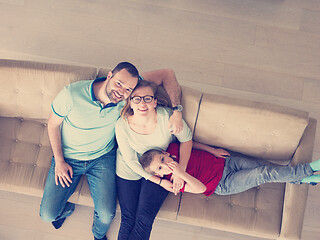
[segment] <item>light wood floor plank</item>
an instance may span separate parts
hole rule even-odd
[[[152,4],[156,6],[178,9],[194,12],[198,14],[208,14],[253,22],[273,26],[279,26],[291,29],[298,29],[300,24],[301,8],[300,4],[295,1],[292,4],[290,0],[278,1],[274,1],[244,0],[240,1],[234,0],[223,0],[225,1],[215,0],[196,1],[194,0],[184,0],[165,2],[154,0],[151,1],[147,0],[135,0],[135,2],[142,2],[148,4]]]
[[[288,75],[261,71],[249,68],[247,68],[231,65],[226,65],[225,72],[225,76],[223,82],[222,87],[251,92],[254,92],[269,95],[283,97],[285,98],[301,100],[302,98],[302,92],[304,85],[304,78],[293,77]]]
[[[314,34],[303,32],[296,30],[291,30],[283,28],[266,26],[264,25],[257,25],[255,40],[256,46],[278,49],[279,50],[284,50],[295,53],[300,54],[315,55],[320,56],[320,34]]]
[[[320,81],[318,80],[309,79],[305,79],[304,82],[303,97],[301,98],[305,101],[318,102],[319,104],[320,100]]]
[[[300,30],[303,31],[307,32],[312,33],[320,34],[320,11],[306,10],[305,8],[302,13],[301,23]]]
[[[98,17],[110,20],[115,19],[119,22],[126,24],[130,24],[134,23],[138,26],[142,26],[151,27],[156,26],[160,30],[177,31],[182,32],[192,32],[196,31],[205,36],[214,36],[215,34],[224,35],[228,38],[235,38],[236,41],[245,42],[252,42],[253,40],[255,24],[247,21],[237,19],[237,20],[227,17],[204,14],[199,14],[188,11],[176,9],[172,9],[165,6],[154,6],[152,4],[128,1],[123,1],[119,2],[115,1],[108,1],[107,6],[101,2],[98,4],[92,4],[83,2],[78,6],[73,2],[65,4],[58,0],[56,4],[42,3],[42,8],[45,7],[51,10],[56,10],[66,12],[73,12],[77,9],[77,14],[84,17],[84,21],[88,16],[93,17]],[[30,8],[39,8],[39,6],[32,5]],[[247,29],[246,32],[242,30]]]
[[[318,122],[313,160],[320,159],[320,85],[320,0],[223,0],[181,0],[169,1],[147,0],[96,0],[92,1],[82,0],[0,0],[0,57],[86,66],[111,68],[121,61],[130,61],[137,65],[141,72],[161,68],[173,68],[180,83],[207,92],[278,104],[308,111]],[[0,239],[10,240],[31,239],[64,240],[69,239],[71,235],[76,235],[79,240],[91,239],[92,209],[80,205],[59,232],[55,231],[50,224],[43,223],[38,215],[39,199],[0,192]],[[248,237],[164,221],[156,220],[152,239],[163,239],[165,233],[166,240],[191,239],[200,240],[250,239]],[[319,235],[320,217],[318,200],[320,196],[319,187],[312,187],[309,194],[303,232],[303,240],[315,240]],[[116,239],[120,219],[118,215],[109,234],[110,239]]]

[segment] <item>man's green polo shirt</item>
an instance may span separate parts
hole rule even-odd
[[[107,78],[100,78],[93,80],[79,81],[66,86],[57,96],[52,103],[52,109],[55,114],[64,119],[61,125],[62,145],[64,157],[80,160],[91,160],[99,157],[107,153],[114,148],[115,142],[115,124],[120,115],[120,111],[124,105],[124,101],[117,104],[111,103],[104,107],[96,98],[93,91],[92,85],[94,81],[103,81]]]

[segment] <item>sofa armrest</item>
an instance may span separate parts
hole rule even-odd
[[[286,184],[285,194],[284,201],[282,222],[280,235],[278,239],[284,240],[285,239],[301,239],[304,215],[307,199],[308,190],[309,186],[307,185]],[[299,145],[294,155],[290,165],[295,165],[300,163],[304,163],[311,162],[312,158],[315,136],[316,129],[316,125],[317,121],[313,118],[309,118],[309,123],[307,127],[304,132]]]

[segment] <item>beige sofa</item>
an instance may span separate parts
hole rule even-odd
[[[51,150],[47,134],[46,122],[50,112],[50,103],[57,94],[63,87],[71,82],[86,79],[93,79],[97,76],[105,75],[107,70],[94,68],[10,60],[0,60],[0,81],[1,85],[0,104],[0,189],[20,193],[41,197],[52,156]],[[183,87],[183,95],[184,117],[194,133],[194,139],[198,141],[282,164],[297,164],[311,161],[316,127],[316,120],[308,117],[308,113],[284,107],[263,103],[237,99],[231,97],[205,94],[195,90]],[[308,185],[278,184],[265,184],[243,193],[230,196],[214,196],[207,197],[203,195],[183,194],[176,196],[170,194],[157,216],[162,219],[238,233],[270,239],[300,239],[308,189]],[[89,206],[93,205],[85,178],[83,178],[70,200],[75,203]]]

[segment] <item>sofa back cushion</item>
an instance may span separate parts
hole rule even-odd
[[[306,112],[289,108],[266,103],[257,102],[210,94],[203,94],[199,110],[197,121],[194,132],[194,140],[216,146],[228,149],[245,154],[261,158],[286,162],[292,157],[297,147],[305,129],[308,124],[308,113]]]
[[[49,117],[51,110],[50,106],[53,99],[64,86],[75,81],[93,79],[96,77],[97,71],[95,68],[53,64],[41,63],[26,61],[21,61],[0,59],[0,82],[1,86],[0,103],[0,115],[3,117],[17,117],[46,119]]]
[[[184,86],[182,86],[182,96],[181,103],[183,107],[183,118],[186,122],[192,131],[194,131],[196,121],[199,108],[200,101],[202,96],[202,93],[194,89],[189,88]]]

